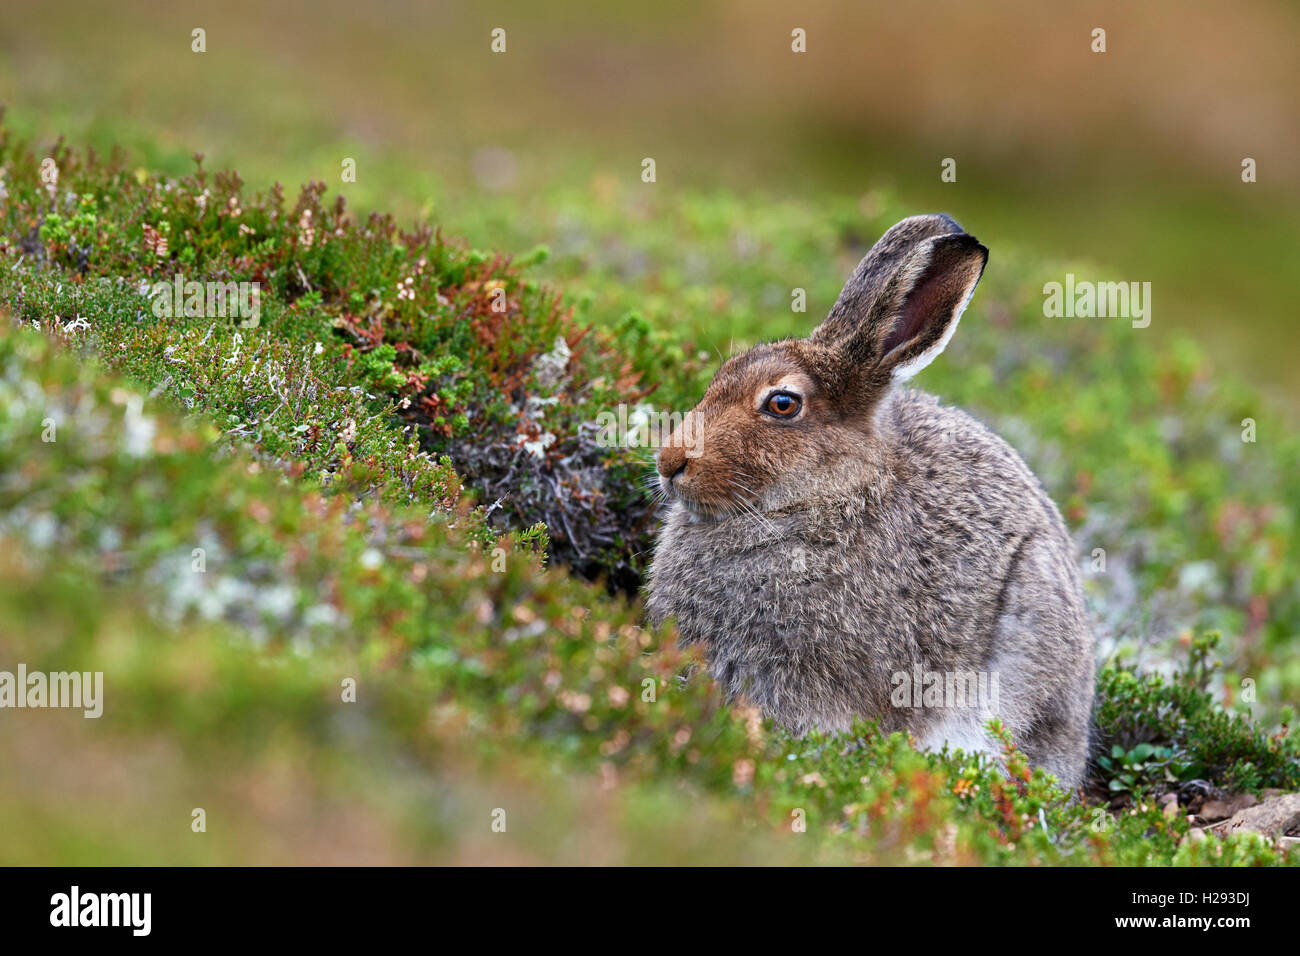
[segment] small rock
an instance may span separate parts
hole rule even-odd
[[[1270,837],[1278,837],[1297,830],[1300,826],[1300,793],[1294,793],[1268,800],[1256,806],[1245,809],[1237,813],[1227,822],[1218,824],[1216,828],[1223,833],[1230,833],[1248,831],[1258,832]]]
[[[1204,821],[1209,822],[1226,819],[1246,809],[1257,805],[1259,801],[1255,795],[1248,793],[1242,793],[1229,796],[1221,800],[1208,800],[1201,806],[1200,815]]]
[[[1191,827],[1187,834],[1186,839],[1195,842],[1199,842],[1204,841],[1207,837],[1205,830],[1198,827]]]

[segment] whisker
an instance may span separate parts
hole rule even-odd
[[[761,513],[753,503],[743,498],[737,498],[736,501],[739,511],[734,512],[738,516],[742,514],[753,519],[761,531],[769,535],[774,539],[779,539],[781,535],[773,523]],[[724,475],[723,480],[739,490],[751,495],[755,494],[752,489],[731,477]]]

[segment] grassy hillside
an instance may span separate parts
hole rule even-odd
[[[996,250],[1015,240],[1069,257],[1102,255],[1106,278],[1151,280],[1158,299],[1150,335],[1167,348],[1166,332],[1194,330],[1224,364],[1294,400],[1300,393],[1290,366],[1298,343],[1288,265],[1300,255],[1300,198],[1293,118],[1300,110],[1300,61],[1293,55],[1300,8],[1289,0],[1152,0],[1143,4],[1103,0],[1083,8],[1013,0],[980,6],[942,0],[919,7],[834,0],[810,4],[755,0],[621,4],[389,0],[378,14],[346,0],[314,0],[310,16],[294,5],[227,0],[217,8],[200,0],[13,0],[0,6],[0,102],[14,107],[12,122],[43,141],[65,133],[79,144],[130,146],[135,162],[182,176],[195,149],[258,184],[326,179],[358,205],[409,215],[423,209],[482,247],[528,249],[544,238],[517,206],[560,182],[590,203],[594,174],[633,175],[645,155],[659,160],[659,189],[720,185],[814,200],[828,189],[892,188],[909,198],[908,209],[946,208]],[[509,53],[491,53],[489,30],[509,27]],[[1090,52],[1090,31],[1100,25],[1110,32],[1108,53]],[[790,31],[807,28],[808,53],[791,53]],[[1242,157],[1258,160],[1258,182],[1241,182]],[[944,157],[958,159],[958,182],[939,180]],[[357,160],[356,182],[338,181],[343,158]],[[206,53],[192,52],[191,30],[207,29]]]
[[[959,337],[920,384],[981,414],[1023,452],[1068,516],[1089,569],[1088,591],[1109,658],[1102,680],[1098,715],[1108,754],[1087,801],[1071,803],[1011,747],[999,766],[962,755],[924,755],[863,725],[854,734],[793,740],[743,708],[722,708],[697,659],[641,626],[635,591],[652,539],[653,513],[639,489],[645,450],[602,446],[591,423],[618,404],[682,411],[697,398],[718,357],[700,347],[725,327],[737,344],[809,329],[869,241],[906,211],[888,194],[781,204],[715,192],[685,195],[609,179],[518,207],[555,240],[512,259],[380,216],[357,216],[314,183],[288,199],[279,188],[251,192],[232,171],[161,178],[127,160],[26,145],[0,129],[0,304],[0,632],[0,664],[105,672],[105,715],[97,721],[60,711],[8,712],[0,749],[6,862],[564,861],[603,862],[799,861],[1088,863],[1285,862],[1261,837],[1186,841],[1187,819],[1163,814],[1155,799],[1208,783],[1230,789],[1300,786],[1300,744],[1281,727],[1300,687],[1295,485],[1300,446],[1250,391],[1220,379],[1191,343],[1157,352],[1126,321],[1045,319],[1040,287],[1078,264],[1046,263],[998,248]],[[154,308],[178,275],[184,280],[261,283],[258,321]],[[790,311],[793,288],[807,290],[808,312]],[[190,830],[197,807],[207,810],[207,833]],[[1257,442],[1240,440],[1246,417],[1257,421]]]

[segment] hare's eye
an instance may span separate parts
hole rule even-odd
[[[787,392],[776,392],[769,396],[763,409],[770,414],[782,418],[791,418],[798,414],[801,407],[801,400],[797,395]]]

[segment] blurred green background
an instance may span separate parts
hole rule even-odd
[[[1097,262],[1096,280],[1152,282],[1153,336],[1188,328],[1247,378],[1293,401],[1297,347],[1292,264],[1300,253],[1297,118],[1300,113],[1300,6],[1292,2],[1002,3],[663,2],[652,4],[342,2],[18,2],[0,10],[0,98],[17,130],[107,149],[118,142],[143,164],[183,173],[198,150],[211,168],[234,166],[253,185],[321,179],[362,206],[433,217],[445,230],[485,247],[517,252],[554,239],[562,218],[518,215],[522,203],[565,189],[597,191],[612,181],[638,181],[643,157],[656,159],[659,191],[726,188],[759,201],[888,190],[908,209],[950,211],[995,250],[1016,244],[1049,261]],[[717,345],[752,333],[692,317]],[[1258,183],[1241,182],[1242,158],[1258,161]],[[358,160],[357,182],[339,181],[344,157]],[[506,29],[506,54],[488,49],[493,27]],[[794,27],[807,30],[807,54],[790,52]],[[957,183],[940,182],[940,162],[957,160]],[[191,30],[206,30],[207,53],[191,53]],[[1090,52],[1094,27],[1107,30],[1107,52]]]

